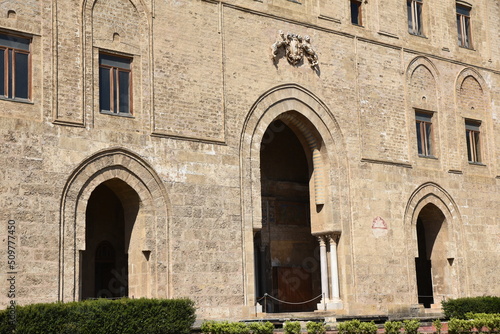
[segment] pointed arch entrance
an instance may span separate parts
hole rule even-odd
[[[426,183],[418,188],[413,194],[406,209],[406,220],[411,230],[407,235],[411,238],[407,240],[410,251],[410,262],[415,264],[410,266],[409,275],[413,277],[414,296],[417,302],[426,308],[439,307],[442,301],[451,298],[457,298],[464,295],[463,287],[468,286],[465,282],[467,279],[464,262],[464,258],[461,252],[462,235],[458,208],[449,194],[436,184],[432,183]]]
[[[277,87],[264,94],[252,108],[245,122],[241,140],[241,158],[245,252],[246,304],[266,312],[303,311],[309,310],[342,308],[341,295],[347,291],[342,288],[342,278],[339,274],[338,266],[344,266],[342,273],[349,275],[351,268],[345,266],[345,256],[338,262],[337,253],[350,257],[348,252],[343,251],[343,238],[349,238],[348,211],[348,196],[339,196],[347,187],[347,165],[342,134],[332,114],[320,100],[310,92],[299,86],[291,84]],[[301,306],[282,303],[269,304],[261,301],[266,293],[284,301],[293,303],[304,302]]]
[[[259,250],[256,260],[258,264],[258,295],[268,294],[277,298],[265,300],[265,312],[314,311],[319,300],[314,298],[321,295],[321,282],[318,244],[311,232],[311,223],[309,181],[312,175],[312,156],[302,145],[306,142],[301,133],[296,134],[291,126],[278,118],[270,124],[262,141],[260,154],[261,168],[261,185],[263,228],[254,235],[254,244]]]
[[[61,210],[60,235],[60,250],[59,301],[70,301],[96,297],[169,297],[168,252],[168,236],[167,197],[163,184],[152,168],[138,156],[124,149],[117,148],[100,152],[82,162],[69,178],[63,192]]]

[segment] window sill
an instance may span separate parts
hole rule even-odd
[[[428,39],[425,35],[416,33],[409,32],[409,35],[425,39]]]
[[[27,99],[17,98],[9,98],[4,96],[0,96],[0,100],[15,102],[19,103],[28,104],[33,104],[35,103]]]
[[[113,116],[129,118],[135,118],[134,115],[133,115],[129,113],[114,113],[110,111],[105,110],[101,110],[100,113],[103,114]]]
[[[472,47],[467,47],[459,45],[459,48],[472,51],[477,51]]]
[[[432,155],[426,155],[418,154],[419,158],[429,159],[434,160],[438,160],[438,158]]]
[[[353,23],[351,21],[351,25],[356,27],[363,28],[364,28],[364,26],[359,24]]]
[[[468,161],[469,165],[479,166],[486,167],[486,164],[479,162]]]

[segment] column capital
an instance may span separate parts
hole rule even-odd
[[[337,244],[340,238],[340,232],[335,232],[325,235],[325,237],[328,241],[328,242]]]
[[[326,247],[326,239],[324,235],[316,235],[316,237],[320,245],[320,247]]]

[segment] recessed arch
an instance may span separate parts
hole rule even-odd
[[[311,195],[311,232],[315,235],[331,233],[342,233],[346,238],[350,238],[349,196],[340,196],[342,192],[348,191],[348,172],[347,159],[343,135],[333,114],[319,98],[306,89],[295,84],[285,84],[273,88],[261,95],[251,108],[244,122],[240,143],[240,157],[243,223],[245,276],[245,305],[254,305],[255,297],[254,238],[254,232],[258,232],[262,227],[260,152],[263,139],[271,124],[276,120],[281,120],[291,128],[308,152],[311,162],[314,166],[313,179],[309,186]],[[324,198],[318,201],[314,195],[320,189],[324,189]],[[345,268],[342,273],[351,278],[349,269]],[[318,173],[317,166],[322,172],[321,177],[317,178]],[[315,187],[314,182],[320,182],[320,187]]]
[[[429,58],[422,56],[418,56],[413,59],[409,63],[406,71],[407,81],[409,81],[414,72],[418,67],[423,66],[432,73],[433,77],[437,80],[438,80],[440,74],[437,67],[436,66]]]
[[[407,80],[406,80],[412,108],[418,108],[427,110],[438,111],[439,105],[438,101],[439,99],[439,92],[438,87],[439,73],[434,63],[427,58],[422,56],[420,56],[413,59],[408,66],[406,74]]]
[[[486,82],[482,76],[476,69],[472,68],[465,68],[459,72],[455,81],[455,94],[457,102],[459,109],[465,105],[467,105],[468,99],[478,99],[481,105],[478,107],[487,108],[487,101],[489,101],[489,93],[488,86]],[[478,90],[477,88],[474,92],[469,92],[466,94],[462,94],[463,86],[466,81],[472,79],[477,86]],[[483,112],[483,109],[478,111]],[[468,96],[472,94],[474,96]]]
[[[87,206],[90,198],[97,187],[104,184],[112,188],[122,203],[137,203],[137,217],[133,225],[137,231],[133,240],[135,252],[133,256],[142,261],[140,252],[147,252],[148,269],[143,274],[142,280],[151,282],[140,288],[140,282],[130,282],[131,289],[130,295],[136,297],[168,297],[170,285],[168,271],[169,258],[168,245],[168,198],[163,184],[153,168],[139,156],[120,147],[99,152],[86,159],[73,171],[65,185],[61,199],[60,226],[60,238],[59,301],[72,301],[81,299],[81,257],[86,248],[85,235]],[[138,287],[134,291],[133,286]]]

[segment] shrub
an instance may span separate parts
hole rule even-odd
[[[448,333],[451,334],[457,334],[469,332],[473,329],[474,325],[472,321],[453,318],[455,319],[451,319],[448,323]]]
[[[337,327],[339,334],[376,334],[378,328],[373,321],[371,322],[362,322],[356,319],[348,321],[346,321],[338,324]]]
[[[284,324],[283,329],[284,327],[284,333],[287,334],[300,334],[301,332],[301,327],[299,322],[297,321],[292,322],[290,321],[286,321]]]
[[[363,334],[376,334],[378,329],[377,325],[372,321],[370,322],[362,322],[360,328],[360,333]]]
[[[307,333],[310,334],[325,334],[326,332],[325,324],[324,323],[316,322],[311,322],[311,321],[306,324]]]
[[[402,323],[398,321],[388,321],[384,323],[385,334],[399,334],[402,327]]]
[[[231,322],[225,321],[221,322],[211,321],[207,321],[202,324],[201,327],[202,332],[206,334],[249,334],[250,330],[248,326],[244,323],[236,322]]]
[[[147,299],[125,299],[116,300],[90,300],[79,302],[63,303],[36,304],[17,307],[16,312],[17,317],[15,327],[15,334],[109,334],[133,334],[140,333],[163,334],[189,334],[195,319],[195,310],[192,301],[185,299],[169,300]],[[1,334],[13,332],[5,330],[5,324],[0,324]],[[0,321],[5,322],[3,313],[8,311],[0,311]]]
[[[466,319],[466,314],[470,312],[475,313],[485,313],[489,314],[500,313],[500,297],[484,296],[486,297],[476,297],[464,298],[452,299],[442,302],[442,305],[445,315],[448,319],[455,318],[462,319]]]
[[[274,326],[271,322],[267,321],[268,322],[257,322],[251,323],[250,322],[249,327],[253,334],[273,334],[274,330]]]
[[[433,325],[436,330],[436,333],[439,334],[441,333],[442,325],[441,321],[439,320],[441,319],[437,319],[433,321]]]
[[[420,321],[415,319],[411,319],[413,320],[404,320],[403,324],[403,328],[404,328],[406,334],[417,334],[420,326]]]
[[[478,331],[482,331],[484,327],[491,332],[500,330],[500,314],[489,314],[481,313],[477,314],[471,313],[466,313],[466,318],[473,320],[474,326]]]

